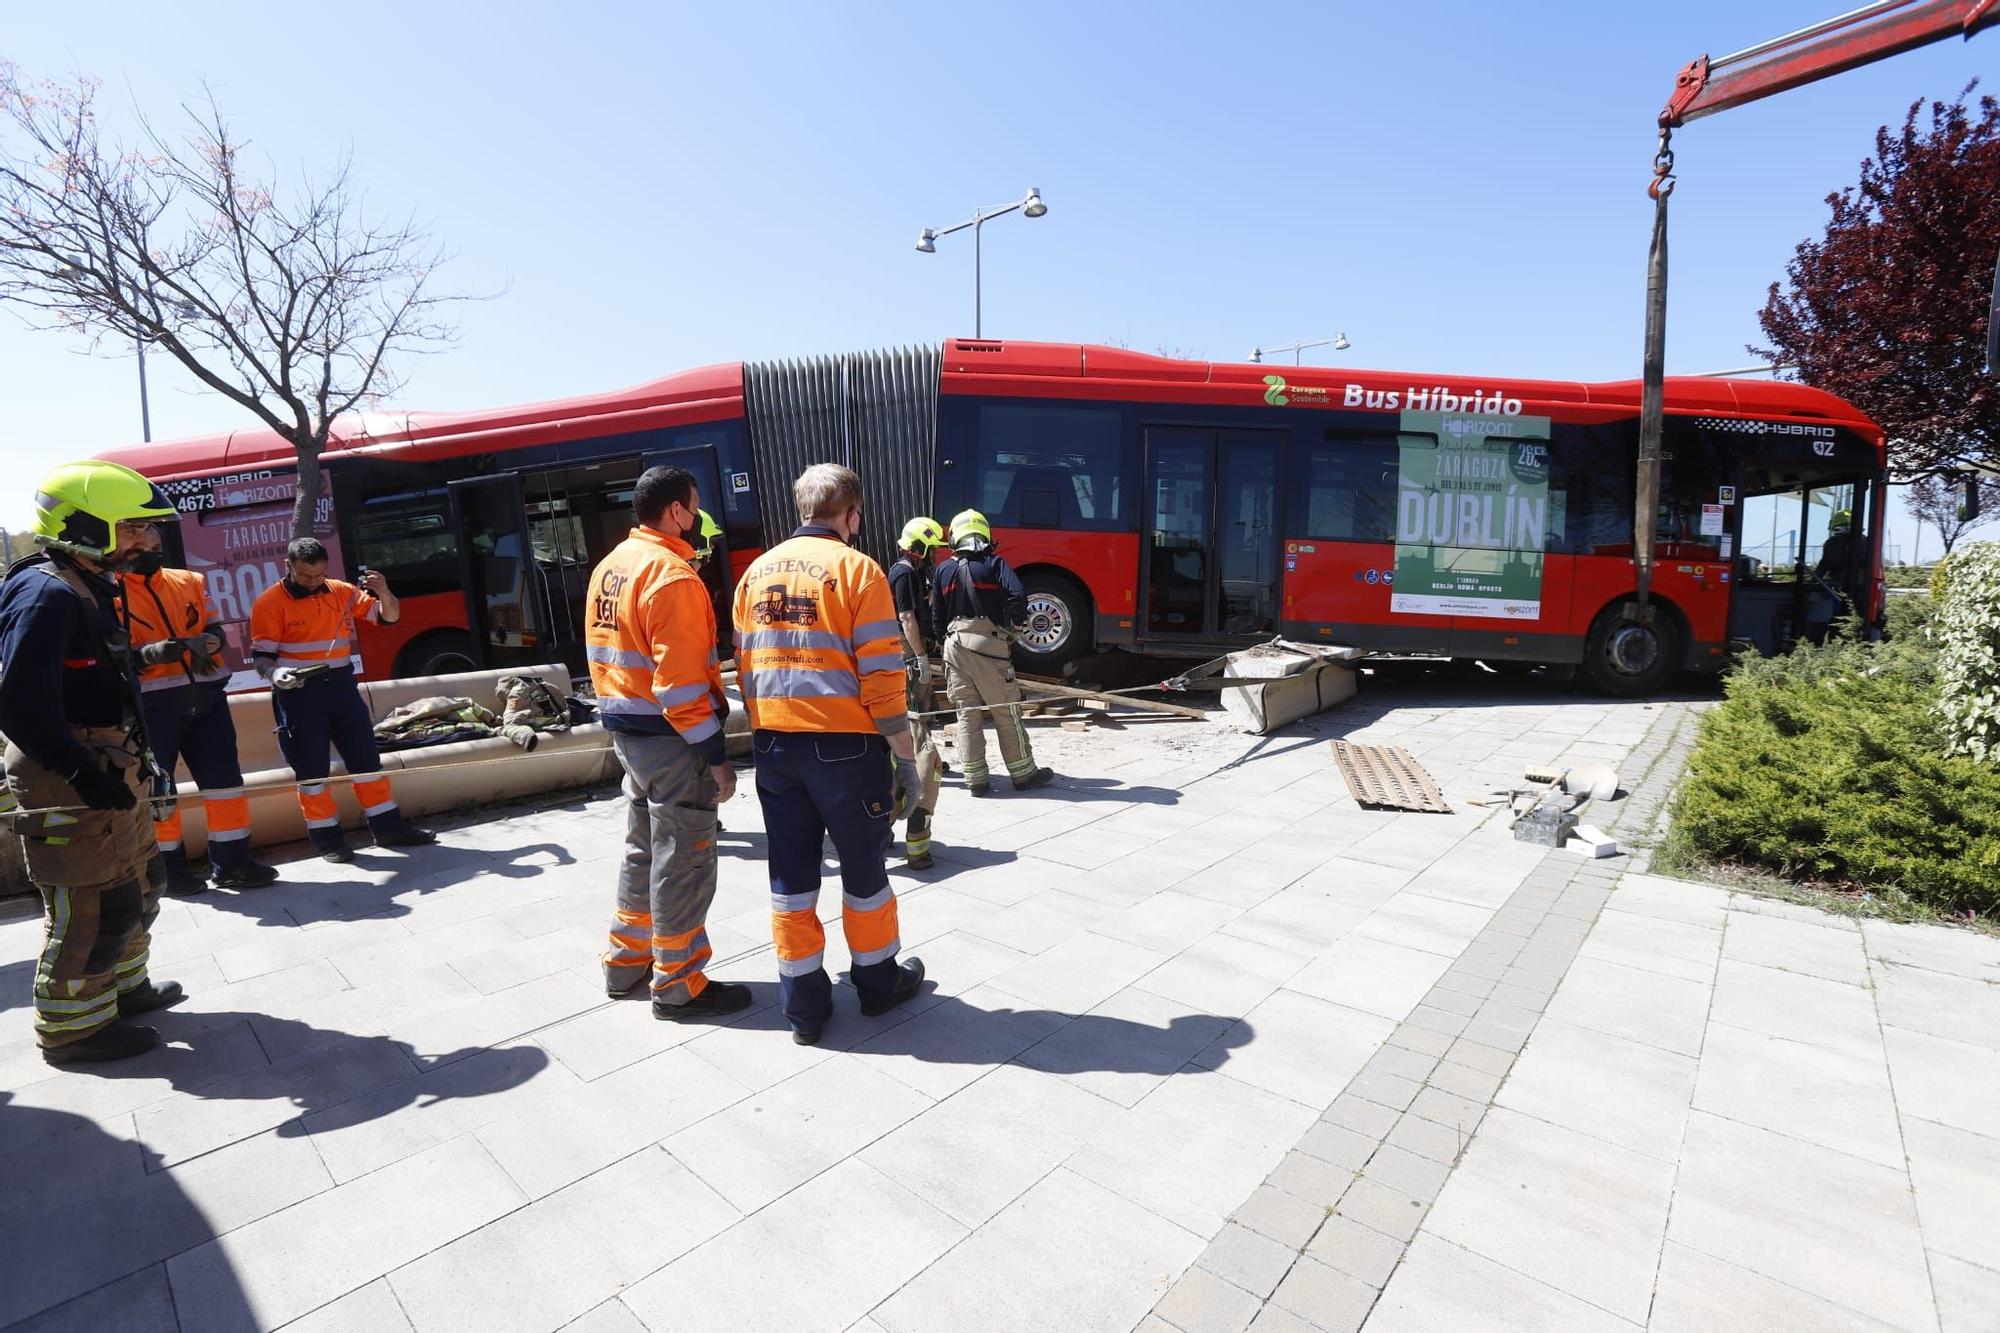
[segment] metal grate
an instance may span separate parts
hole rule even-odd
[[[1332,743],[1334,757],[1351,794],[1363,806],[1437,813],[1451,813],[1432,777],[1401,747],[1359,745],[1336,739]]]

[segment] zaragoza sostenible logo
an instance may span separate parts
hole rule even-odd
[[[1270,374],[1263,377],[1263,381],[1267,386],[1263,399],[1269,406],[1286,406],[1290,401],[1286,391],[1286,380],[1282,375]]]

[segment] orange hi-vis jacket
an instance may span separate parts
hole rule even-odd
[[[253,604],[250,621],[252,655],[274,657],[278,667],[298,667],[319,664],[350,665],[358,671],[362,664],[354,629],[357,618],[377,622],[380,607],[374,596],[345,581],[328,579],[320,590],[303,597],[294,596],[282,580],[261,592]]]
[[[127,572],[120,577],[122,602],[135,656],[139,649],[170,638],[189,638],[202,634],[212,625],[218,625],[222,618],[208,595],[204,576],[189,570],[163,568],[149,577]],[[174,662],[140,666],[140,690],[150,692],[195,683],[226,680],[230,674],[217,653],[217,669],[197,672],[185,656]]]
[[[607,730],[654,734],[678,734],[712,766],[727,762],[722,730],[728,707],[715,651],[716,629],[711,596],[691,563],[692,547],[681,538],[639,525],[595,568],[587,600],[586,654],[600,717]]]
[[[739,582],[733,607],[738,681],[753,730],[895,734],[908,728],[901,632],[884,571],[872,558],[851,548],[833,530],[809,523],[754,561]]]

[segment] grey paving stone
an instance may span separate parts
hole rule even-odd
[[[1185,1269],[1203,1247],[1199,1238],[1064,1169],[1059,1169],[869,1313],[890,1333],[916,1333],[976,1327],[1029,1328],[1044,1326],[1051,1311],[1061,1311],[1065,1321],[1078,1328],[1130,1328],[1144,1318],[1165,1291],[1171,1276]],[[743,1261],[753,1265],[768,1264],[768,1252]],[[871,1265],[858,1255],[854,1266],[864,1270]],[[822,1229],[835,1204],[817,1220]],[[819,1322],[802,1316],[801,1324]]]
[[[185,1328],[230,1329],[246,1323],[246,1303],[265,1327],[286,1323],[523,1205],[525,1198],[483,1148],[469,1137],[459,1137],[176,1256],[168,1265],[177,1310]]]
[[[1468,1021],[1465,1017],[1430,1005],[1420,1005],[1409,1015],[1408,1023],[1455,1037],[1464,1031]]]
[[[1364,1069],[1393,1075],[1415,1081],[1421,1082],[1437,1062],[1437,1057],[1395,1046],[1384,1046],[1368,1059]]]
[[[115,1328],[120,1333],[180,1333],[164,1266],[156,1264],[77,1297],[19,1323],[8,1325],[8,1333],[94,1333]]]
[[[1299,1142],[1298,1149],[1333,1165],[1351,1170],[1357,1169],[1365,1163],[1379,1145],[1380,1140],[1373,1136],[1357,1132],[1322,1119],[1313,1125]]]
[[[1392,1145],[1384,1144],[1364,1168],[1363,1178],[1381,1183],[1404,1192],[1413,1199],[1433,1200],[1449,1176],[1451,1168],[1447,1165]]]
[[[1404,1242],[1371,1229],[1350,1218],[1336,1214],[1329,1217],[1308,1247],[1307,1254],[1378,1289],[1386,1285],[1404,1250]]]
[[[1295,1252],[1308,1242],[1325,1216],[1324,1206],[1310,1203],[1293,1194],[1270,1185],[1260,1185],[1232,1215],[1232,1220],[1240,1225],[1280,1243]]]
[[[1273,1305],[1266,1305],[1250,1327],[1249,1333],[1327,1333],[1320,1325],[1302,1319],[1286,1310]]]
[[[1354,1178],[1354,1168],[1340,1166],[1305,1152],[1296,1150],[1288,1153],[1266,1182],[1310,1202],[1326,1208],[1336,1202]]]
[[[1355,1181],[1336,1209],[1336,1213],[1407,1243],[1414,1237],[1424,1216],[1424,1203],[1380,1182],[1363,1179]]]
[[[1231,1221],[1226,1224],[1197,1260],[1198,1264],[1260,1298],[1268,1297],[1297,1258],[1299,1250]]]
[[[1413,1101],[1410,1110],[1419,1116],[1459,1130],[1469,1136],[1476,1128],[1485,1111],[1485,1105],[1437,1088],[1427,1087]]]
[[[1258,1297],[1202,1267],[1194,1267],[1185,1272],[1155,1308],[1155,1314],[1185,1333],[1238,1333],[1247,1328],[1263,1304]]]
[[[1495,986],[1489,998],[1490,1002],[1539,1013],[1554,995],[1555,985],[1538,986],[1507,982]]]
[[[414,1327],[387,1279],[380,1278],[285,1326],[287,1333],[409,1333]],[[626,1329],[642,1329],[635,1319]]]
[[[1328,1329],[1359,1327],[1375,1300],[1377,1289],[1360,1280],[1310,1256],[1299,1259],[1272,1297],[1272,1304]]]
[[[1469,1017],[1479,1012],[1484,1004],[1489,1003],[1484,998],[1449,989],[1439,987],[1433,989],[1425,998],[1425,1005],[1463,1016]]]
[[[1373,1069],[1365,1069],[1348,1084],[1347,1092],[1378,1103],[1393,1110],[1403,1110],[1409,1106],[1422,1086],[1419,1082]]]
[[[1460,975],[1490,981],[1497,981],[1505,976],[1509,964],[1490,957],[1471,957],[1462,954],[1460,960],[1453,965],[1446,975]]]
[[[1436,1068],[1428,1081],[1429,1086],[1442,1089],[1476,1102],[1490,1102],[1501,1085],[1502,1077],[1446,1060]]]
[[[1454,1039],[1438,1032],[1405,1023],[1390,1034],[1388,1044],[1441,1058],[1450,1047]]]
[[[1378,1140],[1388,1134],[1399,1118],[1397,1111],[1350,1092],[1343,1094],[1332,1103],[1322,1117],[1323,1121],[1339,1125]]]
[[[1480,977],[1450,969],[1438,980],[1437,990],[1450,991],[1480,999],[1488,995],[1497,983],[1490,979]]]
[[[1450,1164],[1456,1161],[1469,1137],[1455,1129],[1413,1114],[1404,1114],[1388,1136],[1386,1143],[1441,1163]]]
[[[686,1328],[692,1311],[699,1311],[702,1324],[716,1329],[847,1328],[932,1265],[968,1234],[965,1229],[859,1160],[850,1158],[627,1288],[620,1297],[651,1329]],[[768,1267],[770,1255],[787,1255],[786,1270],[781,1278]],[[598,1228],[579,1228],[581,1239]],[[877,1320],[896,1328],[876,1310]]]

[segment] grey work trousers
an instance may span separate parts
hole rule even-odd
[[[680,1006],[700,994],[708,982],[702,968],[712,954],[704,925],[716,888],[717,788],[700,754],[678,736],[612,732],[609,738],[625,772],[623,792],[627,802],[626,850],[619,869],[617,903],[603,964],[607,990],[626,992],[651,976],[651,996],[656,1003]]]

